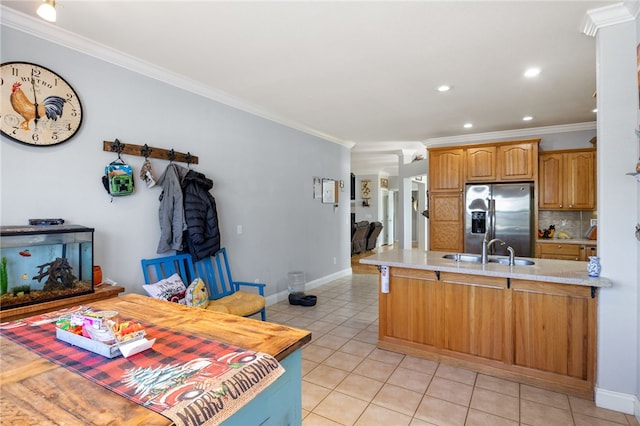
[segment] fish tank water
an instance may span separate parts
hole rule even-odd
[[[94,229],[78,225],[48,225],[44,226],[0,226],[0,310],[35,304],[94,292],[93,277],[93,241]]]

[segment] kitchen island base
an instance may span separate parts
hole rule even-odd
[[[597,289],[593,287],[511,278],[396,267],[389,267],[389,293],[379,293],[379,348],[437,361],[514,381],[590,399],[594,397],[596,354]]]

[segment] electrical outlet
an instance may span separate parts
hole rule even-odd
[[[238,235],[242,235],[243,233],[243,226],[241,225],[237,225],[237,233]]]
[[[337,258],[335,257],[333,257],[333,264],[336,265],[337,263]]]

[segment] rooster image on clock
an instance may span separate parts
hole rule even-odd
[[[35,146],[49,146],[59,144],[66,141],[76,134],[82,121],[82,109],[80,101],[75,91],[63,78],[56,73],[42,66],[24,62],[9,62],[1,65],[0,107],[1,127],[2,134],[17,142]]]

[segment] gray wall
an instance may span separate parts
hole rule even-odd
[[[235,279],[266,282],[268,295],[286,291],[287,271],[305,270],[308,281],[322,280],[350,272],[349,180],[350,152],[348,148],[238,110],[82,53],[2,25],[1,62],[23,61],[36,63],[56,71],[72,85],[81,99],[85,115],[81,130],[74,138],[58,146],[40,148],[21,145],[5,137],[0,137],[1,225],[20,225],[35,217],[62,217],[69,223],[95,227],[95,264],[101,265],[104,275],[125,286],[128,292],[142,293],[141,258],[155,257],[159,236],[158,211],[160,188],[147,189],[137,176],[143,157],[122,156],[136,170],[136,191],[134,195],[111,200],[101,183],[104,166],[115,159],[115,154],[102,151],[102,141],[117,138],[124,143],[154,146],[198,155],[200,163],[193,167],[215,181],[212,193],[216,197],[223,246],[227,247]],[[313,198],[312,183],[315,176],[344,180],[345,185],[337,208]],[[151,159],[156,177],[163,172],[169,162]]]

